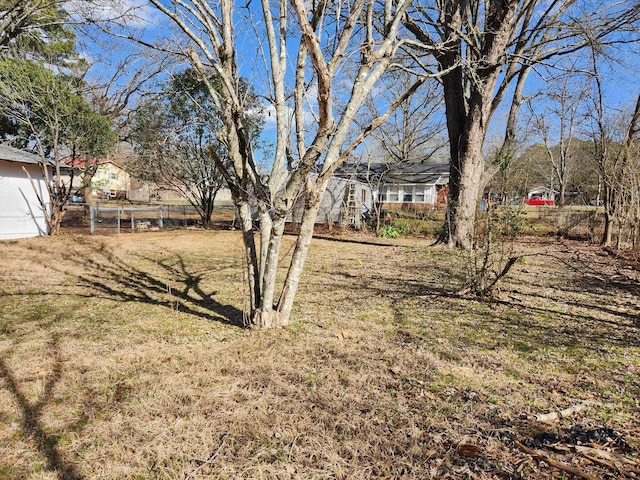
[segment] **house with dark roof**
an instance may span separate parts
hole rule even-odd
[[[43,208],[50,208],[50,200],[45,178],[39,156],[6,145],[0,144],[0,239],[13,239],[48,235],[47,214]]]
[[[366,164],[346,165],[336,172],[336,176],[344,178],[352,178],[371,186],[375,201],[387,209],[432,209],[445,205],[448,194],[449,174],[449,163],[436,163],[416,161],[417,162],[387,163],[378,162]]]

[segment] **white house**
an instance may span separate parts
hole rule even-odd
[[[5,145],[0,144],[0,240],[39,236],[48,234],[48,229],[44,211],[38,199],[38,195],[49,208],[50,201],[45,179],[40,166],[40,157]]]
[[[352,165],[347,165],[337,171],[336,175],[345,178],[352,178],[371,186],[375,201],[384,208],[399,209],[432,209],[445,204],[448,193],[449,173],[449,163],[416,162],[389,163],[376,163]]]
[[[355,179],[347,179],[334,176],[330,179],[322,199],[315,223],[325,223],[333,225],[360,227],[363,215],[372,210],[373,195],[371,187]],[[304,209],[304,195],[300,195],[288,220],[297,223],[301,222]]]

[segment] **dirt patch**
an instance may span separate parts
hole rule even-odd
[[[577,443],[637,461],[640,435],[640,298],[638,270],[632,265],[586,244],[524,238],[517,248],[524,253],[541,253],[518,262],[496,299],[482,301],[452,295],[465,280],[465,255],[429,245],[427,240],[381,245],[314,240],[294,314],[295,323],[285,330],[254,332],[240,328],[244,307],[240,233],[228,231],[172,231],[110,237],[71,235],[0,243],[2,285],[0,301],[0,478],[335,478],[566,478],[568,473],[517,447],[523,445],[599,478],[621,478],[619,471],[588,459],[574,448]],[[536,416],[583,404],[587,407],[549,424],[536,421]],[[633,464],[619,466],[633,476]]]

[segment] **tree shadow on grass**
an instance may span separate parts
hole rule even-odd
[[[83,478],[74,465],[65,459],[58,448],[59,439],[55,434],[47,432],[42,422],[42,416],[45,409],[54,399],[53,392],[56,384],[60,381],[63,372],[62,365],[63,361],[60,356],[58,335],[56,333],[49,343],[55,362],[52,371],[47,377],[43,392],[39,399],[34,402],[29,400],[21,387],[19,379],[15,375],[9,365],[5,356],[0,356],[0,375],[5,381],[6,387],[13,396],[21,412],[21,428],[25,436],[32,438],[35,445],[40,453],[47,459],[47,470],[58,473],[62,480],[82,480]]]
[[[85,250],[71,252],[68,258],[72,263],[72,268],[65,270],[60,266],[53,266],[65,274],[77,278],[81,286],[87,287],[91,292],[88,297],[101,296],[108,299],[157,305],[163,305],[169,308],[210,320],[237,327],[245,327],[243,311],[231,305],[223,304],[214,298],[217,292],[206,293],[202,286],[205,273],[192,273],[186,261],[179,255],[173,255],[177,260],[175,266],[144,257],[140,258],[160,267],[167,275],[157,275],[128,263],[103,246],[99,245],[88,255]]]
[[[455,316],[458,310],[462,316],[474,311],[483,318],[481,324],[488,325],[497,333],[526,342],[533,348],[542,348],[550,346],[574,347],[578,345],[587,346],[594,351],[606,351],[606,346],[631,347],[640,346],[638,311],[617,311],[606,302],[607,297],[621,291],[629,292],[629,287],[610,284],[607,291],[591,283],[590,279],[579,277],[571,284],[564,287],[565,291],[587,291],[595,296],[589,304],[576,302],[570,294],[564,298],[559,290],[558,295],[544,296],[535,292],[518,294],[507,299],[483,297],[461,296],[452,291],[440,286],[431,278],[418,279],[401,276],[397,272],[369,277],[364,281],[358,276],[348,272],[335,270],[329,273],[335,278],[344,278],[345,282],[336,282],[329,288],[339,288],[346,293],[351,291],[354,296],[362,296],[364,290],[369,296],[392,297],[391,306],[395,318],[401,318],[404,300],[418,297],[427,302],[438,300],[438,305],[432,308],[442,309],[441,302],[445,302],[448,315]],[[603,300],[599,304],[597,298]]]

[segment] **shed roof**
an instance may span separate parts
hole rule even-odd
[[[376,183],[380,181],[387,184],[444,184],[448,183],[448,179],[450,166],[449,163],[413,162],[404,162],[395,164],[380,163],[376,163],[352,165],[346,165],[336,171],[336,176],[345,177],[353,177],[365,183]]]
[[[40,164],[40,158],[39,156],[4,144],[0,144],[0,160],[28,164]]]

